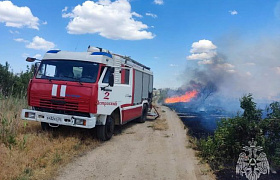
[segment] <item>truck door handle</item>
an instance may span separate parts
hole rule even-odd
[[[111,91],[109,92],[113,91],[111,89],[107,89],[107,87],[101,87],[101,91]]]
[[[126,93],[125,97],[133,97],[131,95],[127,94]]]

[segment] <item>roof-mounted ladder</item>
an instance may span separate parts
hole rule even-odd
[[[135,64],[144,68],[148,70],[150,70],[150,67],[148,67],[132,59],[128,56],[124,56],[117,54],[112,53],[112,55],[114,55],[122,58],[126,60],[127,61],[129,61]]]

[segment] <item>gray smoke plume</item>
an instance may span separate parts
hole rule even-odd
[[[185,80],[183,85],[177,91],[170,91],[169,95],[180,95],[187,91],[196,90],[199,92],[198,98],[193,99],[198,106],[203,106],[211,104],[218,104],[226,108],[232,109],[236,109],[240,106],[238,101],[244,94],[252,93],[257,102],[266,103],[280,100],[280,37],[269,38],[265,37],[254,42],[249,42],[236,38],[232,40],[217,42],[217,46],[208,40],[203,40],[193,43],[190,56],[187,57],[188,61],[197,61],[197,68],[187,67],[181,78]]]

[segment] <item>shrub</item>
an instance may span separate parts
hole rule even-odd
[[[223,119],[219,122],[213,136],[210,136],[206,139],[201,139],[198,144],[198,147],[200,151],[200,156],[204,159],[210,164],[213,169],[234,168],[238,159],[239,154],[244,146],[248,145],[248,141],[252,140],[252,138],[256,140],[259,146],[263,146],[264,151],[267,155],[270,162],[276,167],[280,167],[280,103],[276,102],[272,103],[267,109],[268,117],[262,120],[262,111],[256,108],[256,103],[252,101],[254,100],[251,94],[245,96],[240,99],[240,106],[244,111],[242,115],[238,114],[234,118]]]
[[[33,75],[34,66],[32,64],[32,67],[30,69],[28,65],[27,68],[28,69],[24,72],[20,72],[22,73],[15,74],[11,71],[9,71],[10,67],[10,66],[6,61],[5,65],[0,64],[0,99],[10,96],[18,97],[22,97],[26,96],[27,88],[29,80],[30,80]]]

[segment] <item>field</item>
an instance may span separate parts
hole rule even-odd
[[[64,127],[60,127],[59,130],[46,132],[41,130],[40,122],[24,121],[20,119],[20,113],[22,108],[27,108],[27,99],[9,98],[0,100],[0,167],[0,175],[1,179],[48,179],[56,174],[58,168],[85,152],[98,146],[101,143],[95,139],[93,130],[87,130]]]

